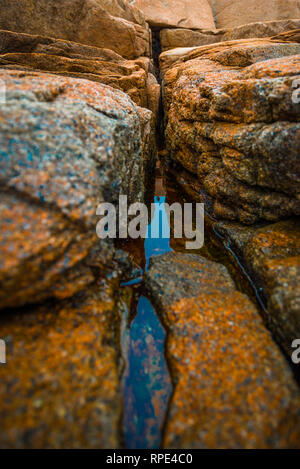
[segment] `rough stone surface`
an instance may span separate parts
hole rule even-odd
[[[141,174],[145,191],[145,197],[148,192],[151,192],[152,182],[152,176],[155,172],[156,158],[156,147],[155,130],[156,122],[154,116],[152,112],[144,108],[138,108],[139,115],[140,119],[141,133],[142,139],[142,163]]]
[[[72,77],[88,79],[97,82],[106,84],[126,92],[138,106],[147,107],[157,114],[160,87],[152,73],[152,66],[149,58],[144,57],[134,60],[127,60],[112,51],[84,45],[68,41],[39,36],[4,31],[0,31],[0,64],[2,68],[8,68],[28,70],[37,70]]]
[[[131,3],[144,12],[146,19],[152,27],[165,27],[169,26],[187,28],[201,28],[214,29],[215,27],[214,21],[211,8],[207,0],[142,0],[130,0]]]
[[[283,32],[281,33],[271,37],[270,39],[275,42],[293,42],[300,43],[300,29],[298,28],[299,29],[294,29],[289,31]]]
[[[161,45],[162,51],[180,47],[190,47],[201,46],[220,42],[250,38],[260,38],[273,36],[296,29],[300,28],[300,19],[296,20],[284,20],[260,22],[247,24],[233,28],[213,30],[197,30],[173,28],[171,29],[162,29],[160,33]]]
[[[105,10],[109,12],[112,16],[119,17],[131,22],[139,24],[142,26],[145,26],[145,16],[142,11],[135,7],[130,1],[126,0],[97,0],[97,3]]]
[[[198,49],[198,47],[194,46],[196,47],[180,47],[173,49],[168,50],[160,54],[159,59],[160,67],[160,71],[163,77],[166,71],[178,61],[179,61],[185,57],[185,56],[193,51]]]
[[[111,2],[107,0],[55,0],[1,0],[0,29],[24,33],[35,34],[68,40],[100,48],[106,48],[114,51],[126,58],[133,59],[142,56],[150,56],[150,42],[151,36],[149,28],[143,17],[142,13],[123,1],[119,2],[115,1]]]
[[[167,146],[170,157],[195,176],[198,187],[198,201],[209,201],[210,212],[214,217],[236,220],[249,224],[264,220],[273,221],[300,214],[300,164],[299,160],[300,148],[300,108],[293,99],[293,81],[300,78],[300,45],[296,43],[276,43],[263,39],[230,42],[196,48],[186,54],[165,72],[165,107],[168,123],[166,132]]]
[[[270,327],[290,358],[293,351],[291,347],[292,342],[300,336],[300,223],[298,218],[261,227],[251,228],[241,226],[236,224],[216,223],[215,228],[227,241],[238,256],[257,286],[261,288],[266,299],[266,304],[269,315]]]
[[[260,61],[287,56],[299,54],[299,50],[298,41],[287,41],[280,36],[277,38],[261,38],[234,40],[202,46],[186,47],[180,47],[163,52],[159,57],[161,69],[163,73],[177,62],[186,62],[195,58],[201,57],[211,59],[226,66],[230,66],[234,65],[240,67],[244,67]]]
[[[261,2],[261,0],[247,0],[246,4],[244,0],[210,0],[211,5],[213,3],[216,25],[219,28],[228,28],[259,21],[267,21],[291,19],[300,19],[300,0],[269,0],[265,2]]]
[[[129,195],[129,201],[143,200],[144,190],[141,152],[140,121],[138,110],[126,94],[103,85],[85,80],[58,77],[53,75],[15,71],[1,71],[0,78],[6,83],[6,103],[0,106],[1,138],[0,167],[1,195],[0,280],[0,307],[19,306],[29,302],[38,302],[49,297],[65,298],[72,295],[94,280],[93,271],[105,269],[105,265],[110,261],[113,249],[107,240],[100,242],[96,235],[95,227],[100,218],[96,216],[96,208],[101,201],[111,202],[118,199],[119,193]]]
[[[0,388],[1,410],[0,448],[7,448],[120,448],[122,444],[120,438],[120,426],[122,407],[122,399],[120,379],[119,321],[113,289],[102,282],[68,300],[4,314],[0,317],[0,336],[6,340],[7,364],[0,367],[1,384]]]
[[[174,390],[167,419],[163,444],[164,448],[299,448],[300,409],[299,392],[287,364],[265,328],[257,311],[247,297],[237,291],[225,267],[195,255],[169,253],[153,259],[146,277],[146,285],[155,302],[168,333],[167,354],[174,386]]]

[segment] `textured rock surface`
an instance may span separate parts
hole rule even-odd
[[[268,21],[288,19],[300,19],[300,4],[299,0],[269,0],[266,2],[262,2],[259,0],[247,0],[246,4],[244,0],[210,0],[211,4],[213,4],[217,28],[224,28],[233,27],[259,21]]]
[[[168,26],[188,28],[201,28],[214,29],[215,26],[211,8],[207,0],[155,0],[131,0],[130,3],[135,5],[138,8],[144,12],[146,19],[152,27],[164,27]]]
[[[2,71],[0,77],[6,84],[6,103],[0,106],[1,138],[0,169],[1,193],[0,282],[1,286],[0,307],[17,306],[30,302],[37,302],[52,296],[60,298],[70,296],[94,280],[93,269],[104,269],[112,254],[112,247],[105,241],[99,242],[95,230],[99,218],[94,214],[100,201],[114,201],[120,193],[129,195],[129,201],[143,200],[144,188],[141,176],[143,172],[141,155],[140,120],[137,108],[125,94],[106,86],[88,81],[58,77],[53,75],[24,72]]]
[[[226,66],[230,66],[234,65],[240,67],[253,64],[258,61],[268,60],[272,58],[278,58],[293,55],[297,55],[299,51],[298,41],[286,41],[283,34],[283,39],[280,35],[272,38],[259,38],[235,40],[202,46],[184,47],[175,48],[164,52],[160,55],[159,59],[162,72],[164,72],[176,62],[186,62],[195,58],[201,57],[211,59]]]
[[[160,68],[161,74],[164,75],[165,71],[177,62],[184,58],[186,55],[199,48],[195,46],[196,47],[180,47],[173,49],[168,50],[160,54],[159,58]]]
[[[142,11],[135,7],[130,1],[126,0],[97,0],[98,5],[99,5],[113,16],[122,18],[128,21],[139,24],[145,27],[145,16]]]
[[[260,22],[247,24],[233,28],[212,30],[171,29],[162,29],[160,33],[162,51],[180,47],[190,47],[199,46],[240,39],[253,38],[260,38],[274,36],[290,30],[298,29],[300,26],[300,19],[296,20],[284,20]]]
[[[112,289],[102,282],[69,300],[16,312],[0,316],[0,336],[6,340],[7,348],[7,364],[0,367],[1,385],[0,389],[1,411],[0,448],[121,448],[120,427],[122,397],[121,393],[119,361],[119,320]]]
[[[195,176],[195,188],[198,200],[207,202],[210,213],[216,217],[239,221],[249,224],[264,220],[273,221],[293,215],[300,215],[299,194],[300,171],[299,152],[300,138],[299,107],[292,98],[294,80],[300,78],[300,54],[300,45],[296,43],[276,43],[263,39],[234,41],[196,48],[188,53],[165,73],[165,106],[168,122],[166,134],[168,151],[171,158]],[[170,54],[166,51],[162,56]]]
[[[66,76],[87,79],[106,84],[126,92],[138,106],[148,107],[156,113],[157,112],[160,88],[155,78],[151,72],[152,66],[149,58],[144,57],[134,60],[127,60],[114,52],[106,49],[101,49],[72,42],[46,37],[4,31],[0,31],[0,64],[2,68],[7,68],[44,71]]]
[[[156,122],[154,116],[152,112],[144,108],[138,108],[139,115],[140,119],[141,133],[142,139],[142,161],[141,174],[145,191],[145,199],[148,191],[151,193],[152,182],[152,176],[155,170],[156,160],[156,149],[155,128]]]
[[[73,41],[88,45],[112,50],[129,59],[150,55],[150,41],[151,35],[148,26],[143,17],[142,13],[124,2],[101,0],[49,0],[1,0],[0,29],[32,34],[36,34]]]
[[[300,43],[300,28],[281,33],[277,35],[271,37],[271,40],[274,42],[289,42],[289,43],[293,42]]]
[[[257,286],[262,288],[264,296],[267,301],[267,309],[270,315],[270,326],[289,357],[292,353],[291,343],[300,336],[300,220],[295,219],[255,228],[249,228],[234,224],[220,223],[215,224],[216,230],[229,241],[232,249],[236,252]]]
[[[237,291],[225,267],[195,255],[170,253],[153,259],[146,280],[146,284],[154,300],[168,331],[167,354],[175,387],[171,402],[165,430],[164,447],[169,448],[287,448],[299,447],[300,409],[299,392],[287,364],[265,328],[256,309],[247,297]]]

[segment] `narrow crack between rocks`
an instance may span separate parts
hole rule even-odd
[[[145,243],[127,239],[120,248],[128,252],[135,264],[139,266],[141,273],[123,286],[131,289],[133,300],[130,310],[123,315],[121,340],[122,354],[125,361],[125,368],[122,381],[123,393],[123,436],[125,447],[129,449],[154,449],[163,447],[165,425],[168,417],[169,405],[175,385],[172,381],[172,375],[169,371],[165,345],[167,333],[161,323],[159,311],[155,310],[146,290],[143,272],[147,271],[151,257],[161,255],[170,251],[187,252],[184,248],[185,240],[174,239],[171,230],[170,238],[146,239]],[[270,330],[270,319],[263,294],[255,283],[230,245],[213,227],[209,216],[205,216],[205,238],[204,247],[192,253],[226,266],[238,290],[246,295],[255,305],[264,320],[266,327]],[[145,197],[157,203],[180,203],[191,202],[190,198],[175,181],[167,161],[161,162],[158,157],[155,179],[155,188],[153,197]],[[156,139],[158,151],[161,156],[166,154],[165,142],[164,111],[161,92],[160,103],[156,125]],[[159,62],[159,56],[161,52],[160,31],[152,28],[152,54],[155,75],[159,83],[162,84]],[[168,223],[167,216],[157,220],[155,216],[151,223],[157,223],[162,234],[163,223]],[[280,343],[273,337],[280,347]]]
[[[173,390],[171,373],[169,373],[165,348],[166,332],[144,286],[143,274],[130,280],[124,286],[132,288],[134,300],[131,309],[123,319],[122,336],[122,353],[126,363],[123,379],[123,396],[124,400],[123,421],[123,427],[125,447],[131,449],[153,449],[162,447],[162,442],[169,404]],[[247,295],[256,306],[268,327],[268,314],[263,297],[255,284],[232,249],[228,246],[223,238],[206,226],[206,233],[204,246],[199,250],[193,253],[222,264],[226,266],[232,277],[238,290]],[[132,258],[142,271],[148,270],[150,259],[154,256],[161,255],[170,251],[185,252],[184,245],[185,240],[174,239],[171,231],[169,239],[146,239],[144,243],[136,243],[136,240],[126,240],[120,247],[129,253]],[[190,202],[180,188],[169,175],[167,169],[158,160],[155,182],[155,202],[179,203]],[[164,223],[168,223],[167,217],[152,222],[159,223],[161,231]]]

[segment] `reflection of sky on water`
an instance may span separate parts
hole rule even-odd
[[[147,236],[145,240],[145,247],[146,269],[147,270],[149,266],[149,262],[152,256],[157,256],[163,254],[172,250],[170,246],[170,229],[166,212],[164,206],[165,201],[166,197],[154,197],[155,209],[154,217],[148,227]]]
[[[164,349],[165,333],[151,304],[147,298],[141,296],[138,305],[138,313],[131,325],[129,341],[128,364],[127,371],[124,378],[124,416],[126,448],[157,448],[160,442],[162,425],[167,408],[168,398],[171,391],[171,386],[169,376],[164,357]]]
[[[138,303],[136,316],[130,325],[129,336],[127,340],[127,365],[123,382],[124,394],[124,428],[126,447],[134,449],[147,448],[158,448],[161,438],[161,432],[171,390],[170,378],[166,365],[164,353],[165,332],[149,300],[141,295]],[[161,197],[154,200],[156,207],[153,219],[148,228],[148,235],[145,241],[146,270],[152,256],[156,256],[170,251],[170,231],[167,217],[164,207],[165,197]]]

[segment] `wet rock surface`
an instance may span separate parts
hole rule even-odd
[[[188,29],[182,28],[178,29],[174,28],[170,29],[162,29],[160,35],[162,51],[164,51],[180,47],[189,47],[202,46],[215,43],[248,38],[260,38],[273,36],[296,29],[300,27],[300,19],[288,20],[269,21],[246,24],[232,28],[217,29],[209,30],[201,29],[203,30]]]
[[[199,184],[198,199],[204,201],[208,199],[210,213],[214,216],[249,224],[263,220],[274,221],[293,215],[299,215],[299,192],[300,168],[298,159],[300,138],[299,117],[299,107],[293,99],[293,81],[299,77],[299,43],[273,43],[269,40],[256,39],[231,42],[197,48],[187,53],[165,72],[165,108],[167,112],[167,147],[170,157],[195,176]],[[161,55],[164,63],[167,52]]]
[[[100,270],[109,264],[113,249],[112,243],[106,240],[99,242],[95,228],[97,223],[96,208],[101,201],[115,201],[120,193],[129,195],[129,200],[143,200],[144,192],[141,151],[140,122],[138,111],[127,95],[104,85],[82,80],[77,80],[36,73],[3,71],[0,78],[6,82],[6,103],[1,105],[0,111],[1,131],[1,251],[0,278],[1,288],[0,307],[18,306],[51,297],[66,298],[93,281],[93,269]]]
[[[163,442],[164,448],[272,448],[299,447],[299,430],[300,408],[299,393],[288,366],[263,324],[258,312],[246,296],[237,291],[225,267],[195,255],[171,253],[152,259],[150,269],[146,276],[146,286],[150,292],[168,333],[167,354],[174,386]]]
[[[140,11],[124,2],[101,0],[62,0],[58,2],[54,0],[3,0],[1,6],[0,29],[24,33],[41,35],[68,40],[96,47],[109,49],[129,59],[150,55],[150,41],[151,37],[149,27]]]
[[[122,447],[120,425],[122,408],[119,327],[120,320],[117,313],[116,298],[116,291],[103,280],[99,280],[97,284],[69,300],[7,313],[0,318],[0,336],[7,341],[7,364],[0,368],[1,384],[0,388],[1,410],[0,448],[118,448]]]
[[[6,31],[0,31],[0,62],[1,68],[42,71],[75,78],[82,78],[112,86],[127,93],[138,106],[147,107],[157,113],[160,88],[153,74],[153,69],[150,59],[145,56],[135,60],[127,60],[111,50],[88,46],[70,41],[41,36],[17,33]]]

